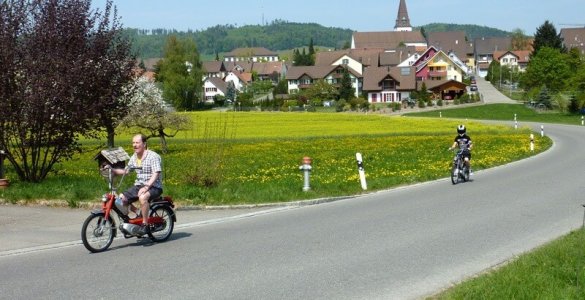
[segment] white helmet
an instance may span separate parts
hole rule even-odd
[[[457,127],[457,132],[460,134],[458,135],[462,135],[466,133],[466,127],[462,124]]]

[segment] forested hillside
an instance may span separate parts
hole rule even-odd
[[[277,20],[265,25],[250,25],[238,27],[231,25],[219,25],[202,30],[184,32],[166,29],[147,30],[139,29],[126,29],[127,33],[133,41],[134,49],[141,59],[162,57],[165,43],[168,35],[175,35],[180,38],[193,38],[196,44],[201,56],[214,57],[217,53],[221,57],[222,53],[228,52],[236,48],[247,47],[264,47],[273,51],[288,50],[308,46],[312,38],[315,46],[340,49],[351,42],[351,37],[354,30],[328,27],[313,23],[297,23]],[[433,23],[422,26],[426,32],[447,31],[465,31],[469,39],[472,40],[477,37],[499,37],[508,35],[508,32],[484,26]]]

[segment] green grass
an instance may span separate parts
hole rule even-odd
[[[188,114],[194,122],[194,127],[169,140],[169,152],[163,155],[165,194],[171,195],[182,205],[220,205],[259,204],[358,194],[362,193],[354,155],[359,152],[363,155],[369,191],[378,190],[447,177],[453,153],[445,151],[452,143],[457,120],[393,117],[378,115],[315,113],[232,113],[202,112]],[[0,190],[0,199],[13,203],[28,203],[41,200],[64,203],[74,207],[84,203],[95,203],[106,190],[105,180],[99,177],[96,164],[93,160],[104,141],[85,140],[83,152],[72,160],[58,165],[50,176],[39,185],[18,181],[9,166],[6,174],[12,181],[10,189]],[[467,125],[475,143],[473,166],[475,170],[489,168],[532,155],[525,137],[529,135],[528,129],[515,130],[508,126],[497,126],[471,122]],[[313,158],[313,169],[311,173],[311,191],[302,192],[303,176],[299,169],[303,155]],[[127,152],[132,152],[129,142],[134,131],[120,133],[117,139],[122,142]],[[550,139],[537,137],[537,153],[546,150],[551,144]],[[148,142],[153,151],[161,152],[157,140]],[[128,179],[122,189],[132,183],[133,178]]]
[[[529,253],[523,255],[503,266],[460,284],[432,298],[437,299],[585,299],[585,231],[580,229],[541,247]]]
[[[454,118],[484,120],[500,120],[513,122],[515,113],[519,125],[523,122],[531,122],[554,123],[576,125],[581,125],[581,115],[562,113],[555,111],[538,111],[527,107],[521,104],[491,104],[487,105],[477,106],[454,109],[448,109],[424,112],[410,113],[404,114],[409,116],[438,118],[440,113],[443,118]]]

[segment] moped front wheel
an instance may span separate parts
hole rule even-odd
[[[456,164],[453,164],[452,168],[451,169],[451,178],[452,184],[457,184],[459,181],[459,170]]]
[[[151,210],[149,218],[152,222],[150,222],[151,229],[148,234],[151,239],[156,242],[162,242],[167,240],[171,235],[173,231],[174,227],[174,222],[173,217],[174,213],[172,209],[166,206],[159,206]]]
[[[81,236],[84,246],[93,253],[101,252],[107,250],[112,243],[115,236],[115,225],[110,217],[107,221],[104,215],[96,214],[91,214],[84,222],[82,227]]]
[[[464,182],[470,181],[468,180],[470,179],[469,168],[467,166],[464,166],[462,170],[462,177]]]

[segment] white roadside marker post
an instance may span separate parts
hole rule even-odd
[[[361,153],[356,153],[356,157],[357,163],[361,186],[363,190],[367,190],[367,185],[365,175],[365,171],[363,166],[363,162]]]
[[[534,134],[530,134],[530,149],[533,153],[534,149]]]

